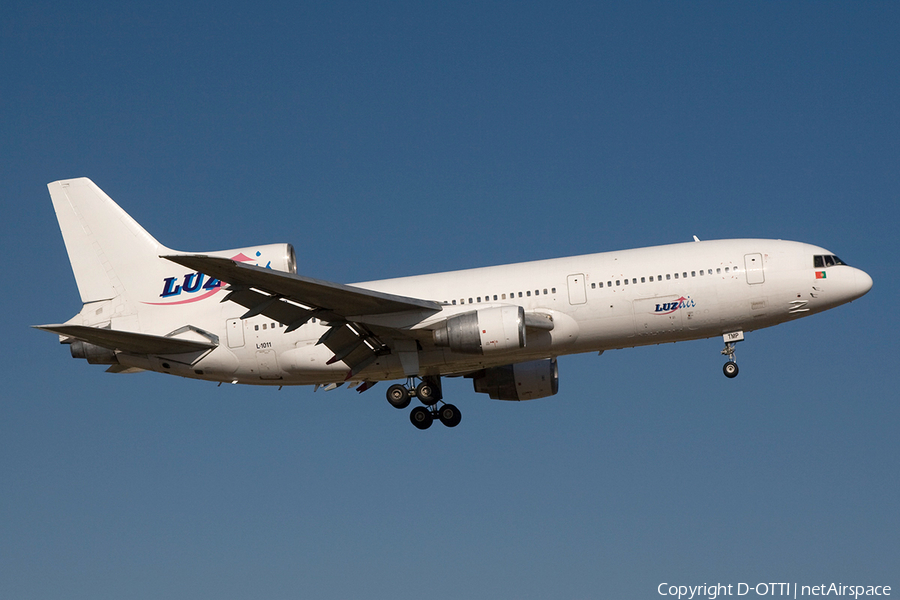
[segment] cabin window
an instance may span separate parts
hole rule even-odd
[[[632,281],[633,284],[637,284],[637,278],[633,278]]]
[[[725,269],[725,273],[729,273],[729,267],[726,267]]]
[[[712,269],[708,269],[708,274],[711,275],[713,274],[713,270]]]
[[[616,280],[616,285],[617,287],[621,286],[621,280]]]
[[[531,296],[531,292],[529,289],[527,292],[526,290],[526,294],[529,298]]]
[[[596,283],[592,282],[591,287],[592,289],[596,289]]]
[[[557,290],[556,289],[554,286],[552,289],[551,287],[551,293],[555,294]]]
[[[473,303],[473,299],[471,298],[468,299],[469,304]]]
[[[641,278],[641,283],[646,283],[646,278],[644,277]]]
[[[599,287],[602,289],[604,286],[603,282],[601,282],[603,281],[599,282]]]
[[[652,276],[650,276],[649,279],[650,282],[654,282],[654,277]]]
[[[717,268],[716,271],[717,274],[721,274],[721,268]]]
[[[506,295],[505,293],[501,295],[501,299],[505,300],[506,299]]]
[[[675,273],[674,276],[675,279],[678,279],[679,278],[679,274],[677,273]]]
[[[255,325],[254,328],[255,331],[258,331],[260,329],[259,325]]]
[[[687,272],[683,272],[683,278],[687,278],[688,276]]]
[[[692,271],[691,273],[691,277],[696,277],[696,271]]]
[[[521,298],[523,297],[523,293],[521,292],[522,291],[518,292],[518,297]]]
[[[266,330],[267,327],[266,324],[263,324],[262,327],[263,330]]]
[[[453,305],[456,305],[457,303],[456,299],[455,301],[454,299],[452,302]]]

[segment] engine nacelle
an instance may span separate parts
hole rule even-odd
[[[454,351],[465,353],[479,354],[520,349],[525,347],[525,324],[524,309],[520,306],[503,306],[476,310],[449,318],[443,326],[433,331],[435,346],[448,347]]]
[[[85,359],[90,364],[95,364],[112,365],[119,364],[119,360],[115,351],[79,340],[71,341],[70,347],[70,351],[73,358],[78,358]]]
[[[478,393],[487,393],[493,399],[515,401],[530,400],[555,395],[558,391],[558,371],[557,362],[554,358],[525,362],[486,369],[473,377],[474,390]]]
[[[297,273],[295,250],[291,244],[281,243],[211,252],[204,252],[205,255],[232,259],[241,262],[293,274]]]

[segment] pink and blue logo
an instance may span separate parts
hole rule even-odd
[[[688,296],[686,297],[682,297],[672,302],[664,303],[655,305],[655,309],[653,314],[660,315],[666,315],[674,313],[677,310],[684,308],[690,308],[695,306],[694,301]]]
[[[222,281],[199,272],[185,274],[182,278],[176,277],[167,277],[163,279],[163,286],[160,298],[173,299],[165,302],[143,302],[143,304],[161,306],[181,305],[201,301],[214,295],[222,289],[224,285]],[[242,252],[230,258],[232,260],[245,263],[256,261]],[[260,257],[262,252],[257,252],[255,256]],[[184,295],[191,295],[187,298],[180,298]],[[265,268],[271,268],[269,263]]]

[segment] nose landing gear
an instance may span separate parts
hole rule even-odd
[[[723,371],[726,377],[733,378],[739,374],[739,369],[735,357],[735,344],[740,341],[744,341],[744,335],[742,331],[725,333],[723,336],[726,346],[720,353],[730,358],[723,366]]]

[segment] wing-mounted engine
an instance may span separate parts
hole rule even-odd
[[[120,364],[115,349],[106,348],[80,340],[72,340],[70,343],[70,353],[73,358],[85,359],[89,364],[112,365]]]
[[[530,400],[555,395],[558,391],[558,370],[556,358],[551,358],[520,363],[487,369],[471,375],[476,393],[487,393],[493,399],[515,401]]]
[[[454,351],[473,354],[485,354],[524,348],[526,343],[524,309],[520,306],[503,306],[476,310],[449,318],[442,327],[435,329],[433,333],[435,345],[439,347],[447,347]]]

